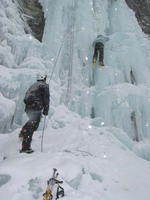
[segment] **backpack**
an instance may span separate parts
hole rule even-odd
[[[28,90],[25,95],[24,99],[24,103],[27,105],[28,104],[32,104],[34,102],[35,98],[35,92],[30,90]]]

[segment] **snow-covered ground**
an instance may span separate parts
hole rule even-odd
[[[96,128],[91,125],[91,120],[88,118],[81,119],[78,115],[67,110],[65,106],[59,106],[56,112],[44,133],[43,143],[43,148],[40,150],[42,131],[37,131],[34,136],[32,146],[35,151],[33,154],[19,154],[19,148],[22,144],[17,137],[19,130],[15,130],[12,134],[4,134],[1,136],[0,149],[1,154],[0,173],[0,195],[2,200],[8,199],[15,200],[23,200],[42,199],[42,196],[47,187],[47,180],[52,176],[53,168],[57,168],[59,174],[58,179],[63,181],[62,187],[65,189],[65,195],[64,200],[76,199],[89,200],[99,199],[112,200],[138,200],[148,200],[150,196],[149,184],[150,180],[149,172],[150,168],[150,163],[136,156],[131,150],[135,146],[126,135],[126,134],[119,129],[111,127],[100,128]],[[124,144],[116,138],[118,137],[125,141],[126,144]]]
[[[64,200],[101,200],[150,200],[150,194],[149,186],[150,180],[150,144],[149,140],[150,124],[150,68],[149,41],[142,32],[132,11],[127,6],[124,0],[92,0],[40,0],[46,17],[46,22],[42,44],[31,35],[24,32],[25,21],[21,21],[24,16],[17,11],[17,1],[0,0],[0,66],[1,70],[0,79],[0,200],[25,200],[42,199],[47,186],[47,181],[53,173],[53,168],[57,168],[59,174],[58,179],[63,181],[65,192]],[[44,120],[43,117],[38,131],[33,134],[32,148],[36,151],[32,154],[20,154],[21,142],[18,138],[19,131],[27,118],[24,112],[23,100],[26,89],[35,81],[36,73],[42,70],[47,71],[51,95],[49,116],[47,117],[43,140],[42,141]],[[105,48],[105,67],[101,68],[91,64],[93,51],[92,42],[98,34],[108,35],[110,39]]]

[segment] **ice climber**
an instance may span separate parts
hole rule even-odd
[[[98,35],[96,39],[94,41],[92,45],[94,48],[94,50],[93,61],[92,61],[94,65],[97,61],[98,55],[99,52],[99,65],[104,66],[104,45],[108,40],[109,42],[109,38],[105,36],[101,35]]]
[[[21,154],[23,152],[28,153],[32,153],[33,151],[31,148],[31,144],[33,133],[38,129],[41,117],[42,114],[46,116],[48,115],[49,107],[49,101],[50,97],[49,86],[46,82],[47,75],[46,77],[45,73],[40,73],[38,74],[37,75],[37,82],[36,82],[32,85],[30,87],[27,91],[25,95],[24,101],[25,105],[25,111],[29,119],[22,128],[22,129],[20,132],[19,137],[22,138],[22,149],[20,150]]]

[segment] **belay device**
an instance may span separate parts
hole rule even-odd
[[[53,174],[51,178],[47,181],[47,187],[46,191],[43,195],[43,200],[52,200],[53,198],[53,193],[52,195],[54,185],[57,184],[56,198],[57,200],[60,196],[63,197],[64,195],[64,189],[59,185],[63,183],[63,181],[61,181],[57,180],[57,178],[59,174],[55,172],[58,170],[55,168],[53,170]]]

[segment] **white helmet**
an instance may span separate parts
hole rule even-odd
[[[46,74],[45,72],[39,72],[39,74],[38,72],[36,76],[37,80],[46,80],[47,75]]]

